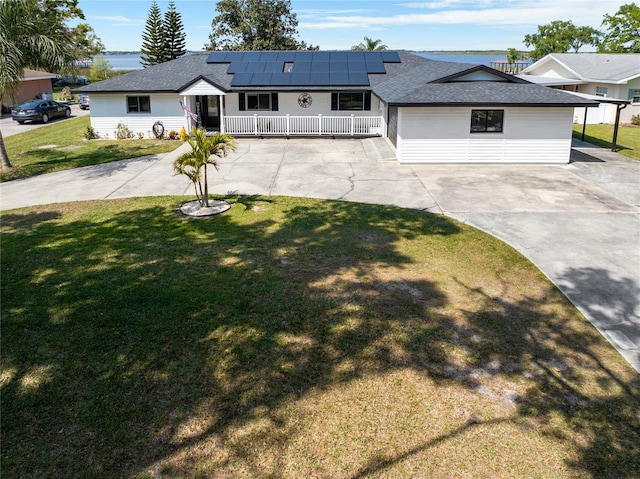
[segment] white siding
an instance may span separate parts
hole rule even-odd
[[[339,111],[331,111],[331,92],[325,92],[305,91],[312,96],[312,104],[307,108],[301,107],[298,103],[298,98],[302,91],[299,92],[278,92],[278,98],[279,108],[277,112],[267,111],[254,111],[252,110],[240,111],[239,106],[238,94],[233,92],[227,94],[225,98],[225,115],[232,116],[252,116],[256,114],[260,116],[283,116],[288,114],[292,116],[313,116],[318,114],[333,116],[349,116],[353,114],[357,116],[381,116],[381,107],[379,99],[375,95],[371,95],[371,110]],[[270,92],[253,92],[247,91],[244,93],[272,93]]]
[[[180,96],[211,95],[219,96],[221,95],[225,95],[225,93],[207,82],[203,80],[199,80],[192,85],[185,89],[180,92]]]
[[[91,94],[90,96],[91,105],[90,110],[91,124],[95,131],[102,137],[114,138],[118,123],[125,124],[136,136],[140,131],[148,138],[153,136],[152,127],[156,121],[162,121],[166,133],[172,130],[179,131],[183,125],[187,129],[187,121],[179,103],[182,97],[176,94],[150,94],[150,113],[128,113],[126,97],[137,95],[115,94]]]
[[[597,87],[607,87],[607,97],[610,98],[629,100],[629,90],[636,89],[640,89],[640,77],[623,84],[597,83],[590,83],[579,86],[578,91],[584,93],[595,95]],[[589,108],[587,114],[587,123],[592,124],[603,123],[614,124],[616,116],[616,105],[603,103],[597,108]],[[634,115],[640,115],[640,103],[627,105],[628,106],[620,111],[620,121],[623,123],[631,123],[631,117]],[[584,123],[584,108],[576,108],[574,114],[574,123]]]
[[[398,140],[397,155],[400,163],[568,163],[570,152],[573,108],[524,108],[510,107],[504,108],[503,133],[470,133],[471,107],[427,108],[399,108],[398,123]],[[487,109],[503,109],[496,107],[484,107]]]

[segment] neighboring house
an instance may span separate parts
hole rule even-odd
[[[631,116],[640,114],[640,54],[565,53],[567,54],[549,54],[525,69],[519,76],[530,81],[554,88],[611,99],[628,100],[632,103],[620,111],[620,122],[631,123]],[[609,103],[602,103],[598,109],[589,109],[587,113],[587,123],[615,123],[616,105]],[[574,122],[583,123],[585,111],[582,107],[575,110]]]
[[[12,106],[20,104],[36,98],[43,98],[43,95],[52,95],[52,80],[57,75],[46,72],[28,69],[24,69],[23,75],[20,81],[18,95],[14,98],[3,98],[3,104],[6,106]]]
[[[91,94],[91,124],[99,136],[113,138],[118,124],[123,123],[133,132],[152,136],[154,122],[161,121],[166,131],[194,127],[189,112],[197,114],[203,126],[235,135],[384,136],[395,146],[400,163],[503,162],[568,163],[574,107],[595,106],[593,102],[525,81],[485,66],[430,60],[408,52],[300,51],[261,52],[253,51],[194,54],[77,89]]]

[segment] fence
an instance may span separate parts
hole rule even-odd
[[[225,133],[237,135],[284,135],[289,136],[298,135],[311,136],[315,135],[384,136],[384,119],[380,117],[333,116],[320,115],[316,116],[259,116],[254,114],[253,116],[228,116],[224,117]]]

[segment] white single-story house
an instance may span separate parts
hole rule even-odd
[[[640,115],[640,54],[618,54],[574,53],[554,54],[547,55],[522,71],[518,77],[543,85],[558,89],[594,96],[613,101],[612,103],[602,102],[598,109],[590,108],[587,112],[586,123],[615,123],[617,106],[614,100],[630,101],[630,105],[620,110],[620,122],[630,123],[632,115]],[[579,124],[584,122],[585,108],[577,108],[574,115],[574,121]]]
[[[574,107],[598,106],[593,101],[532,83],[485,66],[432,60],[404,51],[365,52],[345,51],[217,51],[185,56],[172,61],[82,87],[75,91],[91,94],[91,124],[100,137],[114,137],[118,123],[126,125],[132,132],[152,136],[154,122],[162,122],[166,132],[193,128],[195,117],[206,128],[235,135],[274,136],[386,136],[395,148],[400,163],[471,163],[485,162],[569,163]]]

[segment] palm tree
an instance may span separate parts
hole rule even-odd
[[[213,135],[208,137],[204,128],[198,128],[193,131],[191,136],[186,139],[193,150],[180,156],[174,162],[174,170],[179,174],[184,174],[193,182],[197,198],[202,207],[209,207],[208,189],[207,166],[211,165],[217,170],[219,170],[218,159],[224,157],[231,151],[236,151],[236,145],[235,140],[232,136],[217,132]]]
[[[20,80],[26,67],[55,69],[61,71],[72,62],[73,41],[70,29],[65,26],[62,19],[57,23],[51,21],[53,15],[45,18],[37,13],[40,11],[37,0],[0,0],[0,104],[4,98],[15,98],[19,89]],[[0,130],[0,155],[3,169],[12,166],[9,160],[2,135]]]
[[[358,51],[382,51],[387,50],[388,47],[386,45],[382,44],[382,40],[374,40],[370,38],[365,36],[364,38],[364,42],[357,45],[352,46],[351,50]]]

